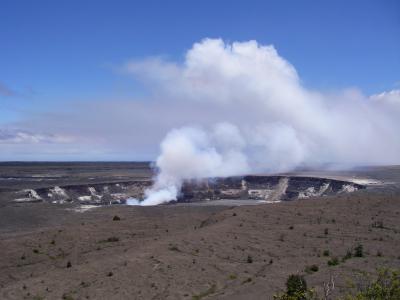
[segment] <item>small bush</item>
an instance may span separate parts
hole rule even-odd
[[[376,222],[372,223],[372,227],[375,228],[383,229],[384,227],[383,222],[381,221],[374,221]]]
[[[319,269],[319,267],[318,266],[314,264],[315,265],[306,266],[305,271],[307,274],[311,274],[318,271]]]
[[[113,236],[108,238],[105,240],[100,241],[102,242],[118,242],[119,240],[119,238],[115,236]]]
[[[63,294],[62,297],[63,300],[74,300],[74,299],[71,295],[67,294]]]
[[[286,292],[280,295],[275,295],[272,297],[276,300],[309,300],[314,299],[314,294],[313,290],[307,288],[307,284],[303,276],[299,275],[290,275],[287,280],[286,285]]]
[[[293,295],[299,292],[305,292],[307,289],[307,284],[303,276],[299,275],[290,275],[287,280],[286,282],[287,294],[289,295]]]
[[[200,294],[192,296],[192,299],[195,300],[199,300],[208,296],[216,292],[217,288],[215,284],[213,284],[210,288],[205,291],[200,293]]]
[[[328,228],[325,228],[324,230],[324,234],[327,235],[328,235],[329,231]]]
[[[121,219],[119,216],[115,215],[112,220],[115,221],[120,221]]]
[[[83,281],[81,281],[80,286],[85,288],[90,286],[90,283]]]
[[[323,256],[327,256],[326,257],[330,255],[330,251],[328,250],[324,250],[323,252]]]
[[[354,257],[364,257],[363,246],[364,245],[360,244],[356,247],[355,246],[354,253]]]
[[[253,258],[249,255],[247,257],[247,263],[252,263],[253,262]]]
[[[335,266],[339,264],[339,262],[338,258],[334,257],[335,258],[332,258],[327,262],[328,266]]]
[[[178,247],[175,245],[171,245],[169,248],[170,251],[175,251],[179,252],[180,251]]]
[[[400,272],[398,271],[386,269],[382,269],[378,271],[378,278],[374,281],[369,284],[355,295],[349,295],[344,299],[349,300],[391,300],[400,299]]]
[[[251,279],[250,277],[246,279],[241,283],[243,284],[248,283],[252,281],[252,277]]]
[[[351,258],[352,258],[352,254],[351,250],[347,250],[346,254],[345,255],[342,259],[343,262]]]
[[[69,261],[68,260],[66,267],[67,268],[71,268],[72,266],[71,262]]]

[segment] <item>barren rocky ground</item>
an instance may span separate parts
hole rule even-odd
[[[0,299],[272,299],[274,294],[284,289],[288,274],[304,274],[309,286],[315,288],[321,295],[323,283],[334,277],[336,287],[332,296],[334,300],[358,286],[368,274],[374,274],[378,267],[400,268],[400,190],[395,184],[387,187],[370,189],[335,196],[251,206],[210,206],[186,204],[168,205],[153,207],[114,206],[100,207],[84,212],[75,212],[70,204],[56,205],[45,203],[9,203],[3,198],[0,213]],[[362,245],[362,257],[345,258],[347,253],[353,253],[358,245]],[[327,265],[336,261],[338,265]]]

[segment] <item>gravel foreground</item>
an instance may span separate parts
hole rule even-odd
[[[284,290],[287,277],[291,274],[304,274],[309,286],[321,294],[323,285],[332,275],[335,281],[334,299],[342,296],[363,281],[367,274],[375,274],[378,267],[400,268],[400,191],[394,188],[389,190],[369,190],[332,197],[252,206],[189,206],[171,205],[152,207],[115,206],[94,208],[83,212],[77,212],[66,206],[58,206],[42,203],[15,204],[0,209],[0,226],[0,299],[272,299],[275,293]],[[357,245],[362,245],[363,256],[344,259]],[[338,265],[329,266],[334,260],[338,260]]]

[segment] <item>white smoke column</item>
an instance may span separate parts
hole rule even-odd
[[[179,192],[184,181],[190,179],[198,179],[202,178],[242,174],[249,171],[249,167],[247,163],[247,159],[242,150],[245,144],[238,130],[234,125],[227,123],[220,123],[215,126],[210,134],[200,128],[186,127],[179,129],[172,130],[166,137],[161,145],[161,154],[157,159],[156,164],[160,171],[156,177],[155,182],[151,189],[147,190],[145,199],[141,202],[129,201],[129,205],[155,205],[171,201],[177,199]]]
[[[141,205],[153,205],[177,199],[183,181],[188,179],[243,174],[250,172],[271,172],[288,171],[300,166],[317,166],[333,164],[349,167],[360,165],[383,164],[400,164],[400,91],[391,91],[369,97],[354,89],[328,94],[310,90],[302,86],[301,81],[294,67],[277,53],[274,47],[259,45],[256,41],[225,43],[219,39],[206,39],[196,44],[186,53],[184,64],[168,62],[158,58],[129,63],[125,68],[143,80],[153,88],[155,98],[161,95],[164,100],[157,102],[166,109],[176,110],[172,116],[177,119],[182,118],[180,107],[186,107],[185,113],[190,112],[198,127],[187,127],[171,130],[161,144],[161,153],[156,162],[160,171],[155,180],[154,186],[146,192],[146,198]]]

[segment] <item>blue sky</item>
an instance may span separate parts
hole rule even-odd
[[[108,98],[129,99],[141,96],[144,88],[131,78],[115,71],[115,67],[132,59],[136,60],[151,56],[162,56],[174,61],[183,61],[185,52],[195,43],[205,38],[222,38],[225,42],[255,40],[264,45],[274,45],[280,55],[294,65],[305,87],[327,92],[356,87],[368,95],[399,88],[400,82],[400,1],[221,1],[42,1],[0,0],[0,126],[9,126],[24,119],[28,115],[57,111],[75,101],[97,101]]]

